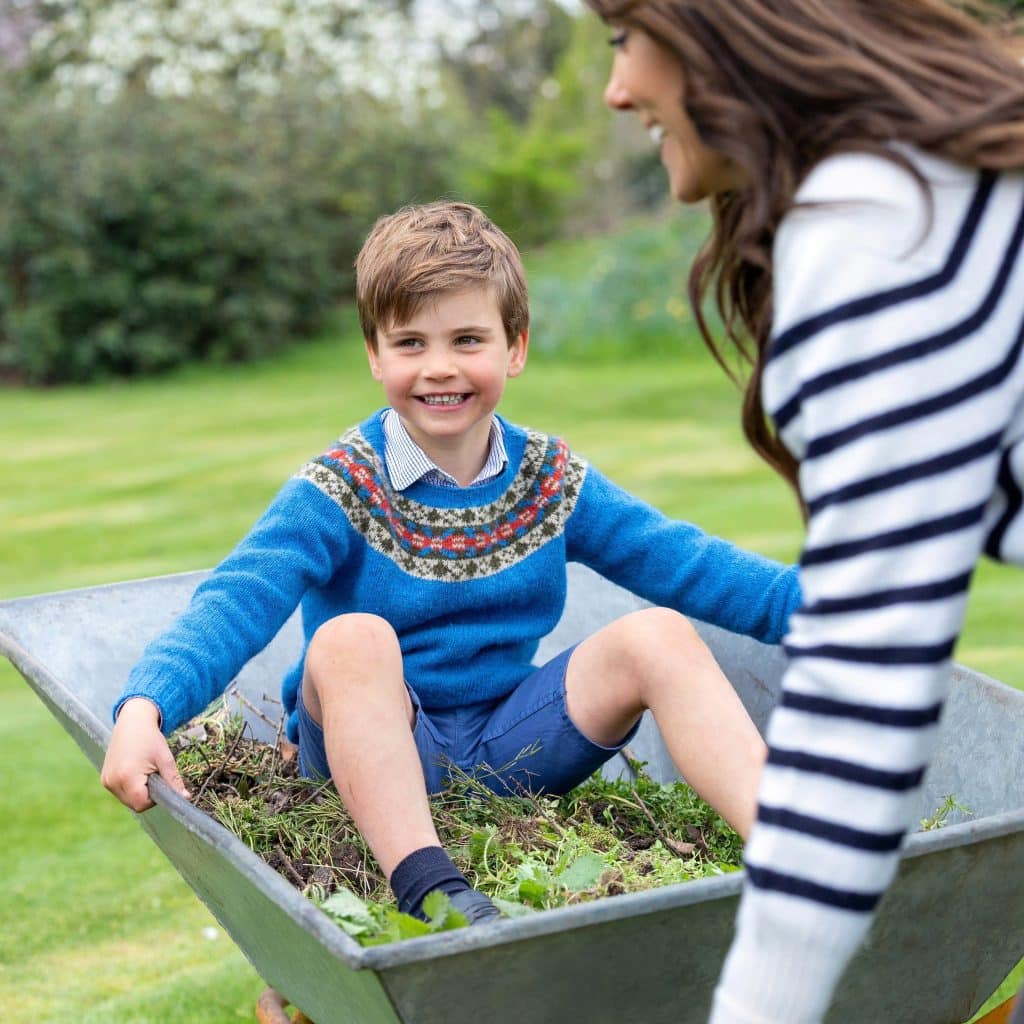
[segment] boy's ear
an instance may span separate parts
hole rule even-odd
[[[529,329],[525,328],[515,338],[509,348],[507,368],[507,377],[515,377],[520,375],[525,367],[527,359],[529,339]]]
[[[379,382],[382,378],[382,373],[376,347],[371,343],[369,339],[364,338],[364,342],[372,376]]]

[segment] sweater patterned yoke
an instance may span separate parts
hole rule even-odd
[[[564,441],[528,430],[521,468],[510,488],[498,499],[483,506],[442,508],[415,501],[391,490],[379,457],[357,427],[346,432],[337,445],[302,468],[298,477],[309,480],[343,510],[352,526],[374,550],[391,559],[412,577],[453,582],[491,575],[511,567],[562,532],[566,518],[572,513],[585,472],[585,463],[570,454]]]

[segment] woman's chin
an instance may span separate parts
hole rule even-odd
[[[678,181],[670,177],[670,194],[678,201],[684,204],[693,204],[704,200],[708,194],[707,190],[691,179],[685,179]]]

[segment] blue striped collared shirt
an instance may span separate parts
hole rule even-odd
[[[394,410],[389,408],[383,414],[382,421],[385,438],[385,460],[387,473],[392,486],[400,492],[422,479],[429,484],[456,488],[461,486],[453,477],[435,464],[410,436],[399,416]],[[485,483],[502,473],[508,461],[504,441],[503,430],[497,418],[492,416],[488,445],[488,455],[483,467],[469,486]]]

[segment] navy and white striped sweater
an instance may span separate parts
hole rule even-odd
[[[805,1024],[821,1020],[837,979],[866,932],[872,912],[895,872],[899,851],[932,750],[973,569],[981,554],[1024,564],[1024,358],[1024,175],[981,173],[903,149],[927,179],[933,204],[906,170],[881,157],[850,153],[825,160],[809,175],[776,238],[773,337],[763,381],[763,398],[783,441],[800,463],[800,486],[810,515],[800,569],[805,603],[793,618],[785,643],[790,662],[768,736],[770,752],[759,795],[759,818],[745,852],[748,875],[734,941],[715,1000],[712,1024]]]

